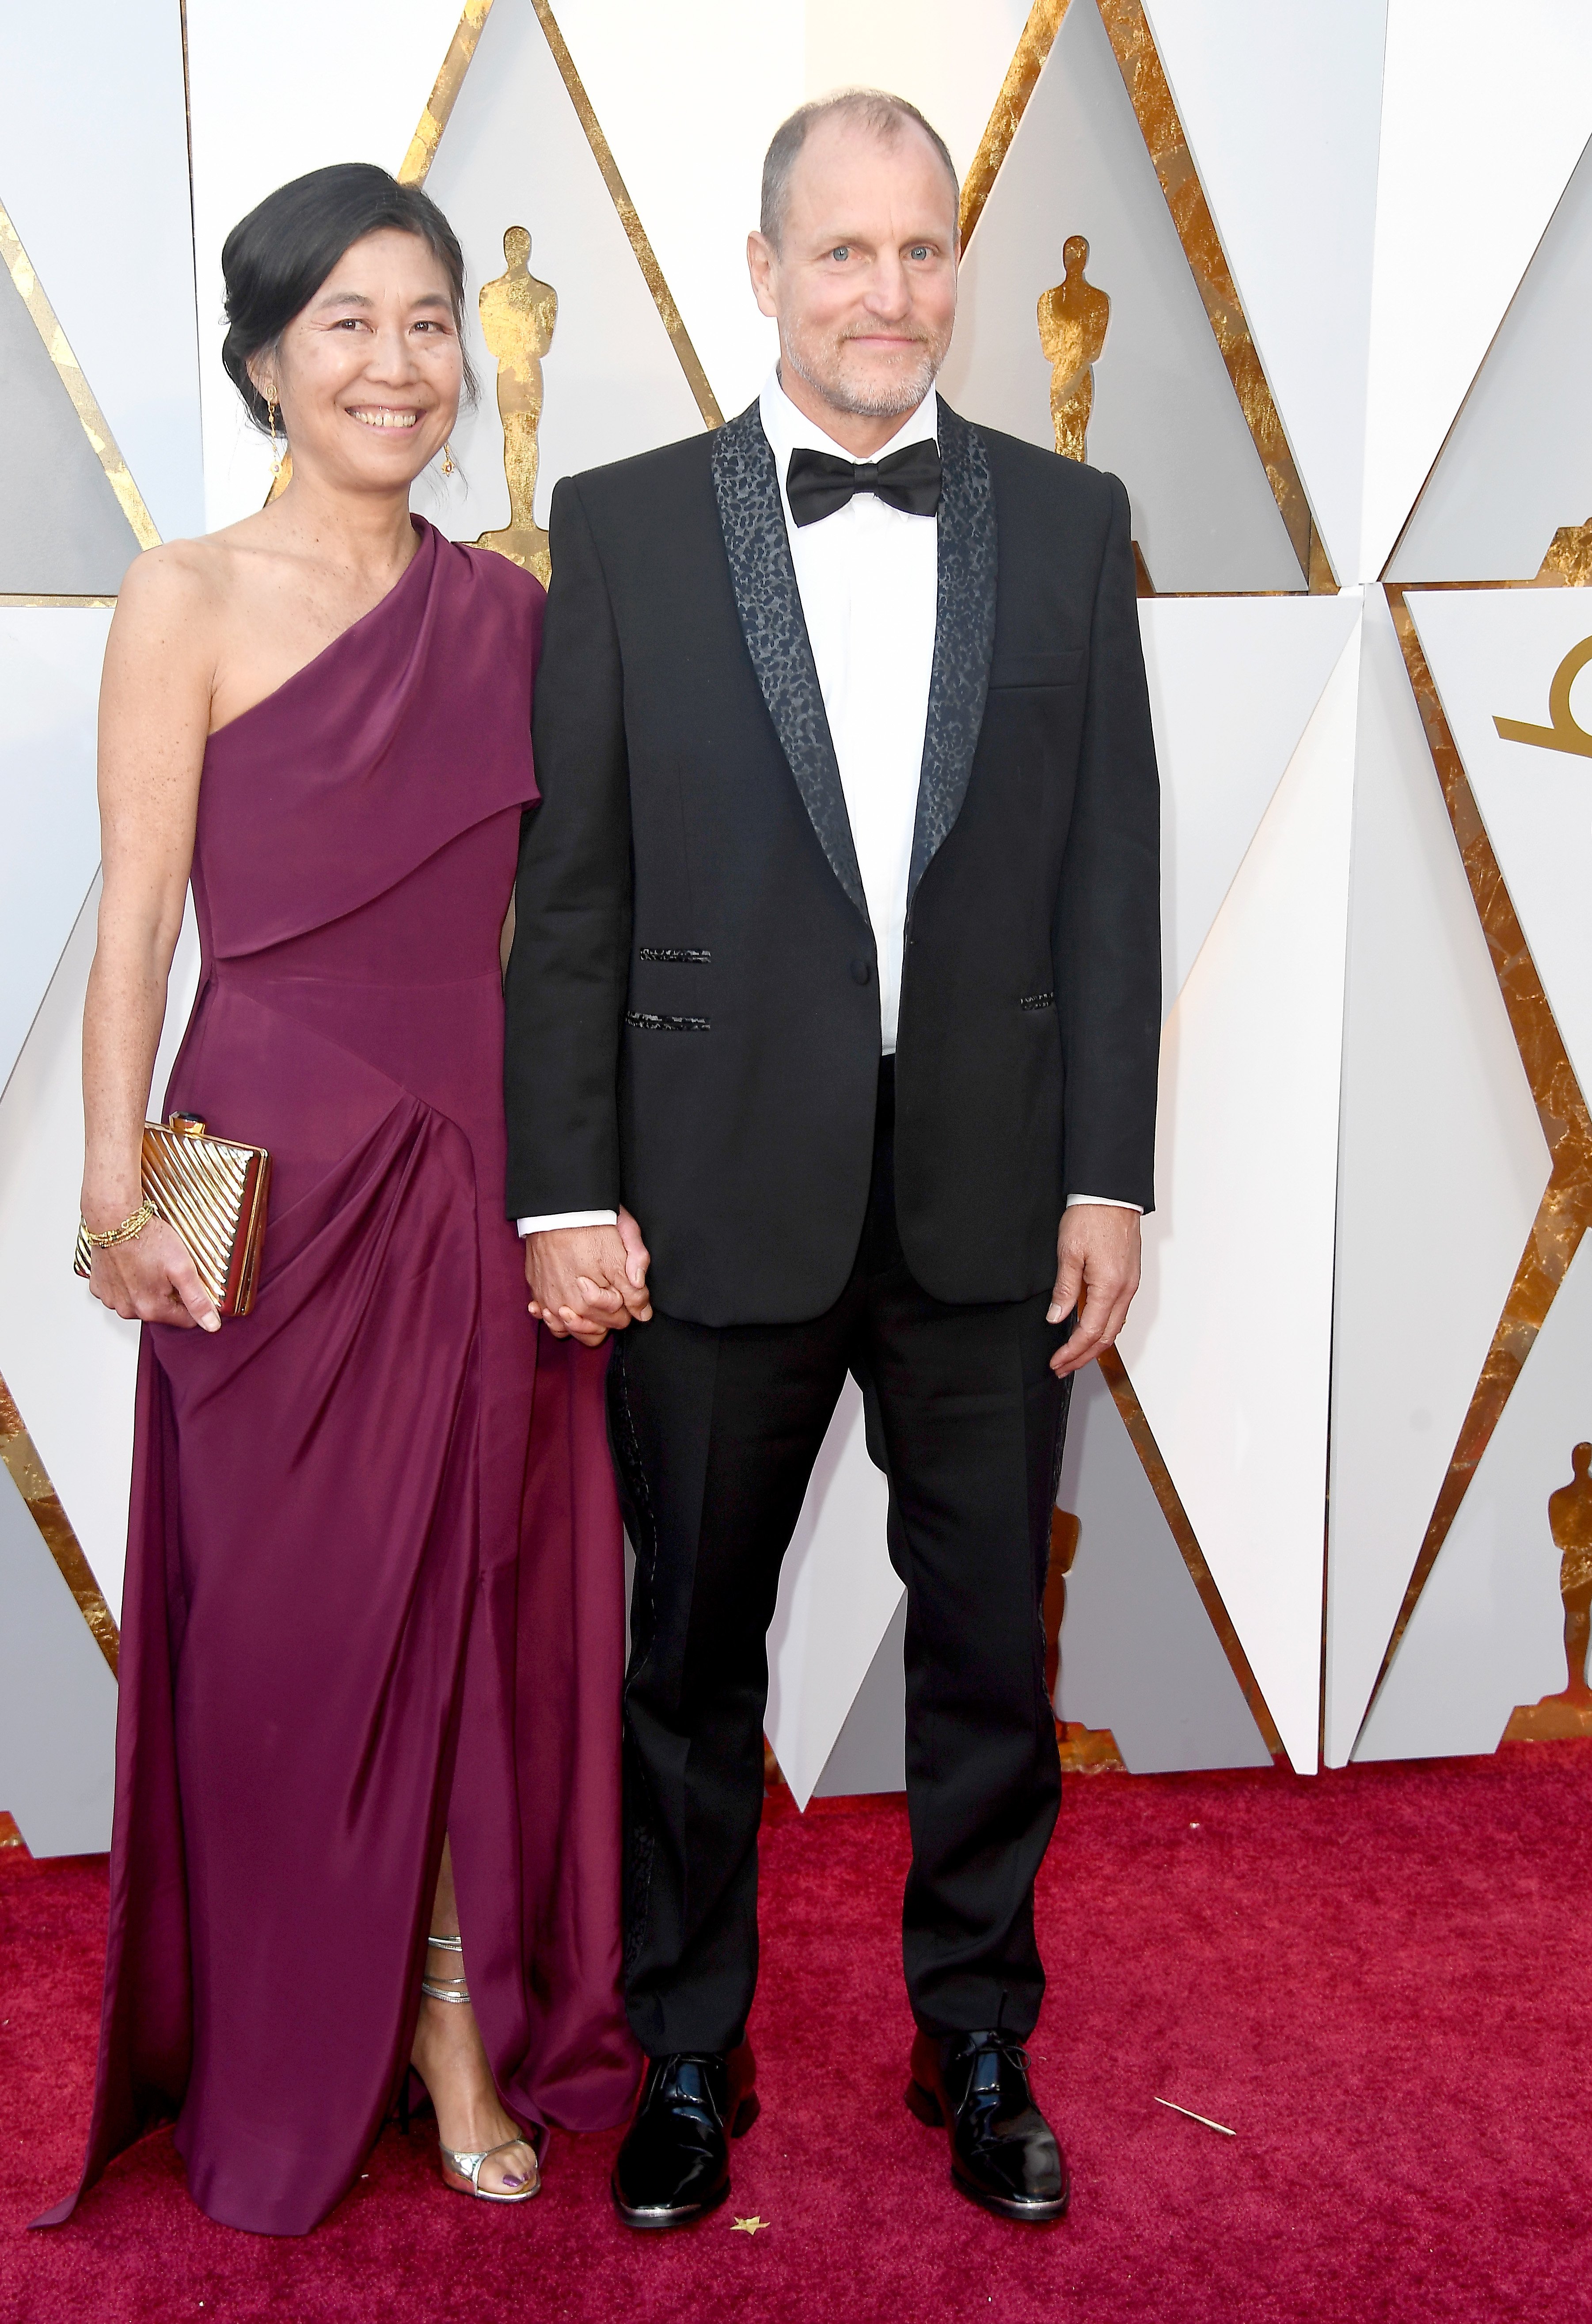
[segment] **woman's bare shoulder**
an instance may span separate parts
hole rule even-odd
[[[220,534],[192,540],[174,540],[143,552],[130,566],[122,580],[117,606],[118,627],[164,630],[174,624],[189,625],[220,613],[235,586],[235,552]]]

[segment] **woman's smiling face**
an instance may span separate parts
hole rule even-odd
[[[249,370],[262,393],[280,406],[279,426],[293,452],[296,476],[313,475],[339,489],[391,491],[411,481],[440,450],[456,423],[463,382],[463,356],[445,268],[419,235],[384,228],[363,237],[344,253],[318,291],[288,325],[277,347],[253,359]]]

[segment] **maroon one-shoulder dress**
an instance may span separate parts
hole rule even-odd
[[[529,706],[544,600],[536,582],[496,554],[456,547],[418,520],[419,550],[391,595],[272,695],[210,738],[201,783],[193,875],[204,977],[166,1102],[271,1152],[275,1176],[255,1308],[216,1333],[144,1328],[124,1611],[108,1958],[97,2094],[84,2187],[141,2131],[172,2116],[194,2198],[216,2220],[280,2235],[312,2228],[355,2179],[404,2076],[440,1847],[449,1834],[473,2000],[504,2102],[525,2124],[606,2128],[626,2111],[638,2064],[619,2004],[619,1696],[623,1631],[621,1538],[604,1431],[603,1353],[550,1340],[528,1316],[520,1247],[505,1215],[499,933],[513,881],[521,807],[534,798]]]

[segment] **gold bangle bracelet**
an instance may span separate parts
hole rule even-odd
[[[157,1215],[152,1203],[146,1199],[136,1212],[113,1229],[103,1232],[97,1232],[87,1228],[86,1222],[80,1221],[80,1228],[84,1238],[92,1250],[102,1250],[135,1238]]]

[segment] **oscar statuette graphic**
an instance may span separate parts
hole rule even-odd
[[[505,528],[483,533],[474,545],[497,550],[530,571],[547,586],[550,575],[548,536],[534,521],[534,501],[539,458],[538,434],[544,395],[542,361],[551,346],[557,314],[557,292],[529,272],[531,236],[526,227],[511,225],[503,236],[506,272],[483,284],[478,300],[483,333],[489,351],[497,360],[497,400],[502,427],[504,466],[510,498],[510,521]]]
[[[1055,1508],[1052,1513],[1050,1554],[1042,1608],[1045,1650],[1045,1690],[1054,1708],[1060,1671],[1061,1634],[1067,1603],[1067,1582],[1079,1545],[1082,1525],[1076,1515]],[[1092,1730],[1077,1721],[1064,1721],[1058,1717],[1055,1722],[1059,1755],[1063,1771],[1097,1772],[1105,1769],[1122,1770],[1123,1763],[1110,1730]]]
[[[1087,238],[1073,234],[1063,244],[1063,281],[1043,293],[1036,310],[1042,351],[1052,365],[1051,406],[1056,453],[1080,462],[1085,461],[1087,431],[1093,401],[1093,365],[1101,356],[1109,327],[1111,301],[1107,293],[1084,279],[1090,247]]]
[[[1503,1740],[1550,1740],[1592,1735],[1592,1691],[1587,1681],[1587,1649],[1592,1637],[1592,1442],[1580,1442],[1571,1449],[1571,1480],[1549,1496],[1548,1517],[1551,1539],[1560,1556],[1560,1589],[1563,1606],[1567,1683],[1563,1691],[1533,1705],[1518,1707],[1510,1719]]]

